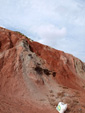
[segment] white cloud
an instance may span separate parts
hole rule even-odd
[[[50,24],[48,25],[37,26],[30,29],[39,36],[39,39],[37,41],[44,44],[54,47],[58,48],[56,47],[59,45],[57,45],[59,40],[63,39],[66,35],[66,28],[64,28],[64,27],[60,29],[57,27],[53,25]]]
[[[49,45],[55,48],[60,49],[66,52],[71,53],[75,55],[85,61],[85,52],[84,48],[85,42],[85,0],[41,0],[17,0],[0,0],[0,25],[1,25],[12,30],[17,30],[22,32],[29,37],[36,41],[38,41],[47,45]],[[83,56],[82,58],[82,53],[84,53]]]

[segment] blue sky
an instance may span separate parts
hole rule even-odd
[[[23,33],[27,36],[34,40],[39,42],[45,44],[62,51],[72,54],[80,59],[85,62],[85,0],[0,0],[0,26],[2,26],[8,29],[22,32]]]

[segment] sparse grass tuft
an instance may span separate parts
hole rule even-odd
[[[32,40],[22,33],[18,31],[14,31],[17,33],[25,37],[31,41],[34,41]]]

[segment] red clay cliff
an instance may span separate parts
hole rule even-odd
[[[85,96],[84,98],[85,92],[85,65],[82,61],[75,57],[71,55],[58,50],[52,48],[48,46],[40,44],[40,43],[33,41],[22,34],[18,32],[11,31],[0,27],[0,113],[58,113],[55,108],[56,108],[57,104],[61,101],[68,104],[68,108],[66,112],[67,113],[85,113]]]

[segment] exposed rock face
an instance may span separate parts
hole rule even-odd
[[[85,113],[85,96],[84,98],[85,90],[85,63],[71,55],[54,49],[31,40],[20,33],[19,32],[15,32],[2,28],[0,28],[0,112],[3,113],[40,113],[38,112],[45,113],[58,113],[56,112],[55,108],[60,100],[61,101],[68,103],[68,108],[67,113]]]

